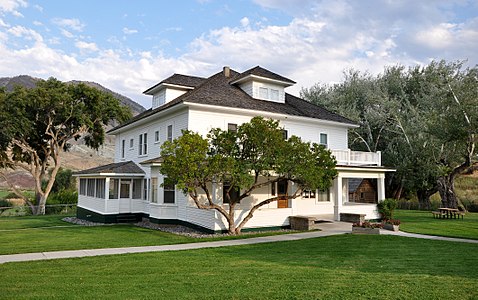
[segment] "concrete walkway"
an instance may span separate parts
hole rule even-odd
[[[279,235],[253,238],[233,240],[228,240],[208,242],[154,246],[127,247],[117,248],[90,249],[80,250],[45,252],[4,255],[0,255],[0,264],[10,262],[30,261],[82,257],[136,253],[187,250],[205,248],[213,248],[229,246],[245,245],[285,241],[290,241],[313,238],[351,233],[351,223],[337,222],[325,223],[320,224],[321,231],[317,231]],[[381,230],[381,234],[394,235],[408,237],[437,240],[459,242],[478,243],[478,240],[472,240],[423,235],[400,232],[396,232]]]

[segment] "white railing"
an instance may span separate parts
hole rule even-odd
[[[337,165],[362,165],[381,166],[381,151],[374,152],[370,152],[352,151],[349,149],[346,150],[331,150],[332,154],[337,159]]]

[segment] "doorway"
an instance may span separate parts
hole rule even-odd
[[[289,208],[289,201],[287,198],[288,194],[287,189],[288,191],[288,181],[286,180],[281,180],[277,182],[277,186],[278,198],[279,198],[277,202],[278,206],[276,207],[281,208]]]

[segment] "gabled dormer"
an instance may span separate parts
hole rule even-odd
[[[253,68],[242,73],[232,80],[230,83],[239,87],[253,98],[257,99],[270,101],[274,102],[285,103],[285,88],[296,83],[289,79],[258,66]]]
[[[157,84],[143,92],[144,94],[153,96],[152,101],[152,110],[167,103],[182,95],[200,85],[206,78],[178,74],[174,74]]]

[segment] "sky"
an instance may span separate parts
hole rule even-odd
[[[387,66],[400,64],[407,66],[424,65],[433,60],[466,60],[468,65],[476,65],[478,61],[478,0],[334,0],[241,0],[231,1],[197,0],[158,1],[150,0],[68,0],[0,0],[0,78],[25,74],[44,79],[54,77],[62,81],[77,80],[93,81],[131,98],[147,108],[151,107],[151,98],[141,93],[148,88],[175,73],[207,77],[221,71],[224,65],[241,72],[258,65],[298,82],[286,91],[297,96],[301,89],[310,87],[316,83],[333,83],[342,81],[344,70],[352,69],[378,74]]]

